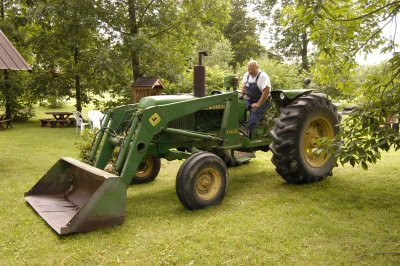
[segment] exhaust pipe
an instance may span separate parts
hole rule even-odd
[[[205,56],[209,55],[204,51],[200,51],[199,54],[199,64],[194,66],[194,96],[197,97],[204,97],[205,95],[205,67],[206,66],[202,65],[202,58],[203,54]]]

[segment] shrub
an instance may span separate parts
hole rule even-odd
[[[272,89],[279,90],[297,89],[301,89],[304,87],[303,82],[304,78],[308,75],[304,74],[300,74],[300,68],[296,65],[292,63],[284,63],[265,57],[258,59],[259,69],[260,69],[268,74],[271,82]],[[247,62],[237,69],[240,75],[239,80],[240,84],[244,75],[247,71]]]
[[[76,142],[75,140],[75,144],[79,151],[79,158],[83,160],[85,163],[92,164],[89,160],[89,154],[91,150],[96,133],[91,131],[90,129],[85,129],[80,136],[80,137]]]

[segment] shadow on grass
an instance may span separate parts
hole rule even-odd
[[[148,184],[133,185],[128,188],[127,203],[127,216],[131,215],[139,217],[146,217],[150,219],[161,216],[174,216],[183,214],[187,217],[198,217],[200,212],[205,212],[209,214],[208,208],[194,211],[185,209],[177,197],[175,189],[175,180],[161,180],[157,179],[153,182]],[[229,168],[230,181],[226,197],[240,199],[243,194],[254,192],[254,188],[260,189],[263,186],[266,190],[270,185],[272,180],[281,182],[273,171],[267,170],[259,171],[256,175],[250,176],[248,174],[248,170],[252,167],[248,165],[247,169],[242,167]],[[221,205],[224,205],[224,201],[222,201]]]
[[[341,177],[329,177],[321,182],[302,185],[290,184],[286,182],[276,173],[272,167],[256,167],[261,163],[256,163],[239,167],[229,168],[230,183],[226,197],[220,206],[228,208],[232,211],[246,211],[237,205],[241,202],[246,201],[255,208],[265,208],[266,210],[271,207],[262,204],[267,198],[277,209],[284,208],[289,204],[305,213],[316,211],[323,216],[337,214],[338,216],[360,210],[360,216],[367,209],[388,212],[399,212],[394,208],[400,204],[399,200],[393,192],[400,189],[400,184],[393,186],[393,182],[388,185],[367,183],[350,181]],[[217,206],[195,211],[185,209],[181,204],[175,192],[175,180],[171,178],[165,179],[161,177],[148,184],[134,185],[128,188],[127,195],[125,227],[113,227],[121,233],[138,224],[155,223],[164,226],[171,221],[197,224],[201,220],[206,218],[216,211]]]

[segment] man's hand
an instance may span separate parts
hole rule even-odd
[[[253,108],[257,108],[260,107],[259,103],[254,103],[250,106]]]

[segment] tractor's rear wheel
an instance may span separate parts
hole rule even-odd
[[[191,210],[201,209],[211,205],[217,204],[223,200],[228,186],[229,180],[228,172],[225,164],[221,158],[210,152],[200,152],[191,156],[183,163],[178,172],[176,180],[176,193],[183,206]]]
[[[161,159],[153,156],[147,155],[143,158],[143,160],[135,174],[134,178],[132,179],[131,184],[135,184],[146,183],[153,181],[157,176],[160,170],[161,164]]]
[[[315,95],[312,94],[300,97],[284,108],[282,108],[280,116],[274,120],[275,124],[275,128],[270,132],[273,139],[269,149],[273,152],[272,162],[276,165],[276,170],[288,183],[307,183],[316,182],[321,180],[332,174],[332,168],[334,167],[333,156],[322,153],[317,155],[312,152],[312,149],[316,147],[313,140],[324,137],[334,137],[339,131],[340,114],[337,114],[336,108],[328,99]]]

